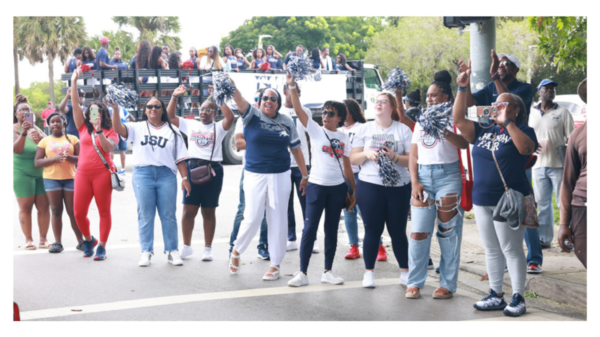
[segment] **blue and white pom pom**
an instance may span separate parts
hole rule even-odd
[[[321,79],[320,73],[312,67],[312,62],[308,58],[292,56],[287,66],[288,73],[294,77],[296,81],[311,80],[320,81]]]
[[[213,72],[213,85],[214,83],[213,92],[213,96],[218,106],[220,106],[226,103],[231,101],[235,92],[235,87],[232,83],[228,75],[224,72]]]
[[[442,141],[444,138],[444,133],[447,127],[452,125],[452,112],[453,106],[451,102],[446,102],[442,104],[435,105],[421,111],[417,117],[417,122],[420,124],[425,135],[431,136]]]
[[[409,87],[410,83],[410,79],[409,79],[407,74],[401,68],[397,67],[391,71],[388,76],[382,87],[385,90],[395,92],[398,87],[403,90]]]
[[[112,84],[107,87],[107,91],[106,98],[107,102],[116,104],[123,107],[130,108],[135,108],[137,104],[138,96],[136,92],[123,85]]]
[[[397,185],[402,181],[402,176],[400,172],[396,168],[393,163],[391,159],[382,152],[383,147],[378,151],[379,153],[378,163],[379,169],[379,175],[385,187],[392,187]],[[392,142],[386,141],[383,145],[393,150],[394,146]]]

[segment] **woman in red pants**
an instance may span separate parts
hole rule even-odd
[[[100,215],[100,244],[96,251],[94,260],[99,261],[106,259],[106,244],[111,228],[111,212],[110,207],[111,203],[112,189],[110,173],[116,169],[111,159],[110,153],[114,150],[118,142],[118,135],[112,128],[112,123],[109,111],[105,105],[99,102],[92,102],[84,113],[80,107],[77,86],[77,80],[81,71],[80,68],[72,74],[72,83],[71,98],[73,109],[73,119],[80,135],[80,150],[77,170],[75,178],[74,199],[74,216],[84,238],[83,244],[84,248],[84,257],[91,257],[94,253],[94,248],[98,242],[90,233],[90,222],[87,216],[92,197],[95,201]],[[99,155],[101,154],[110,167],[110,171],[106,167]],[[91,121],[91,115],[98,115]],[[95,146],[93,141],[92,136],[95,140]]]

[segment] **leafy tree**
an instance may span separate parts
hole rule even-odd
[[[506,20],[497,24],[496,41],[496,51],[499,53],[508,53],[517,56],[520,62],[520,69],[517,75],[518,80],[529,83],[532,75],[531,71],[536,61],[540,61],[536,56],[535,46],[538,40],[538,34],[529,30],[527,22],[523,20],[518,20]]]
[[[109,50],[108,51],[110,57],[116,48],[114,47],[119,47],[121,52],[121,57],[124,63],[128,64],[131,59],[135,54],[137,49],[137,45],[133,38],[132,34],[126,31],[122,30],[118,30],[116,33],[112,31],[102,31],[102,35],[96,35],[91,38],[83,43],[80,47],[86,46],[90,46],[92,49],[97,50],[101,47],[100,42],[100,38],[104,36],[110,40]]]
[[[181,38],[170,34],[175,33],[179,33],[180,29],[179,17],[162,17],[158,16],[138,17],[133,17],[113,16],[113,21],[119,24],[119,28],[123,26],[131,26],[136,28],[141,33],[137,41],[148,40],[153,45],[159,45],[168,44],[172,50],[177,50],[181,49]]]
[[[272,34],[272,38],[263,41],[263,46],[274,45],[278,51],[284,55],[289,51],[293,51],[297,45],[301,44],[308,50],[317,47],[321,48],[328,47],[332,56],[342,51],[350,59],[362,59],[368,47],[368,43],[372,36],[384,28],[383,18],[377,17],[323,17],[319,16],[311,17],[268,17],[262,16],[247,20],[239,27],[221,40],[221,50],[226,44],[230,44],[237,48],[242,48],[245,52],[257,48],[259,35]]]
[[[51,100],[58,106],[59,104],[65,96],[61,90],[62,84],[61,80],[57,80],[54,84],[53,94],[56,99],[55,101],[50,98],[50,84],[47,82],[33,82],[29,88],[21,88],[21,94],[27,96],[30,105],[36,116],[36,125],[41,128],[43,128],[43,122],[41,119],[41,114],[43,110],[47,108],[47,102]],[[13,97],[13,105],[16,101],[15,97],[16,95],[16,87]]]
[[[540,34],[539,39],[539,53],[547,59],[552,61],[559,71],[576,68],[583,72],[587,66],[587,17],[528,17],[530,29]]]
[[[55,101],[54,74],[54,60],[58,57],[64,65],[72,50],[76,48],[86,37],[85,26],[82,17],[21,17],[16,23],[14,34],[18,47],[19,45],[23,56],[29,60],[31,64],[42,63],[46,58],[49,68],[49,90],[50,100]]]
[[[544,79],[549,78],[559,83],[559,87],[556,88],[556,95],[577,94],[577,87],[582,80],[587,77],[587,72],[585,68],[583,70],[578,68],[569,68],[559,72],[558,67],[545,60],[544,57],[538,55],[532,69],[532,73],[531,84],[536,88],[539,83]]]

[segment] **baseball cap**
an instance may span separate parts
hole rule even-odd
[[[515,63],[516,67],[519,68],[520,68],[520,63],[517,57],[511,54],[509,54],[499,53],[498,56],[499,59],[501,59],[505,57],[512,62]]]
[[[109,43],[110,41],[107,37],[104,37],[100,38],[100,43]]]
[[[556,88],[559,84],[558,83],[550,79],[543,79],[539,84],[537,89],[538,91],[540,90],[542,86],[550,84],[554,84]]]

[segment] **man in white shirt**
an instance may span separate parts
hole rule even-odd
[[[329,71],[333,71],[336,70],[335,67],[335,63],[331,57],[329,55],[329,49],[326,47],[322,49],[322,54],[321,58],[323,62],[324,66],[323,70]]]
[[[533,174],[535,198],[538,206],[539,234],[542,248],[550,248],[553,239],[554,221],[552,198],[553,189],[556,196],[556,202],[559,207],[559,193],[562,180],[564,163],[561,158],[560,151],[566,149],[567,140],[574,129],[574,122],[570,112],[553,101],[558,83],[549,79],[544,79],[539,83],[538,90],[541,102],[534,106],[529,117],[529,126],[534,129],[541,148],[537,161],[533,168]]]

